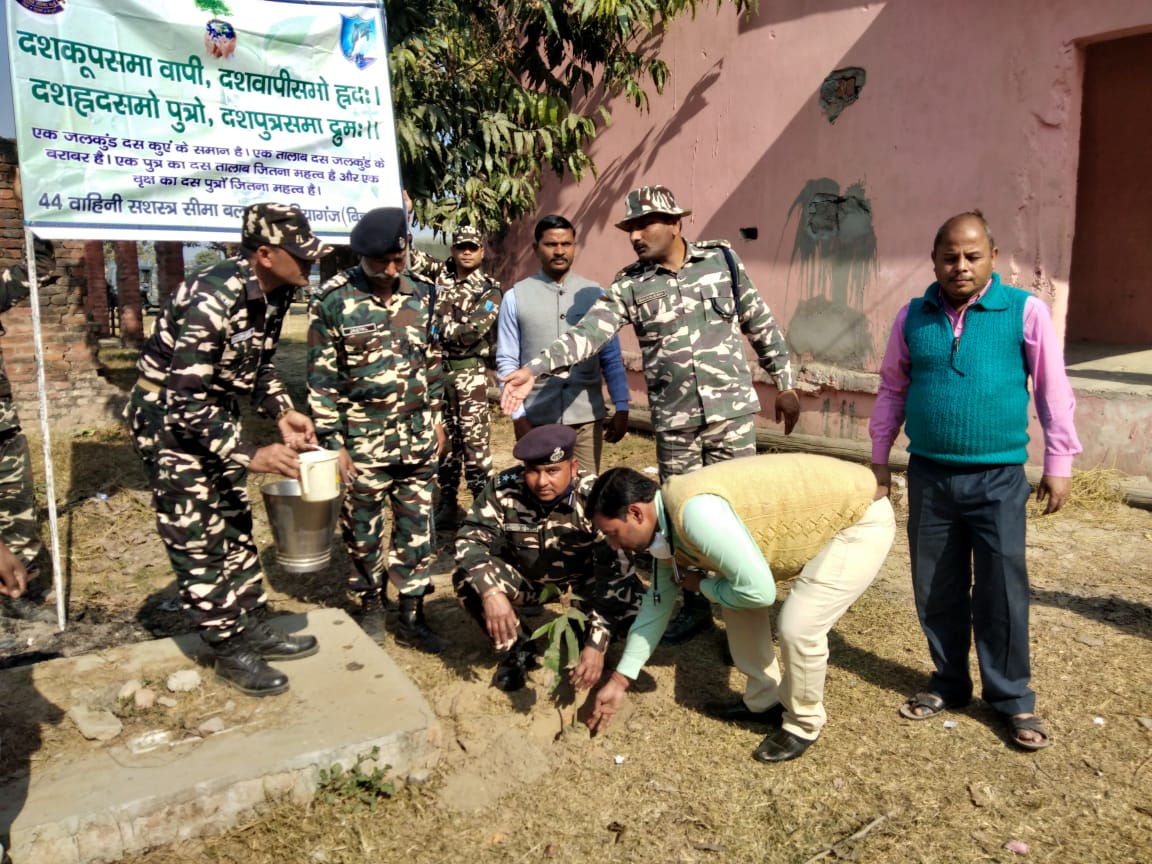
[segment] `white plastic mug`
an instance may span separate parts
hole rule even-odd
[[[300,479],[301,499],[305,501],[327,501],[338,497],[340,490],[340,480],[338,466],[338,451],[311,450],[300,453]]]

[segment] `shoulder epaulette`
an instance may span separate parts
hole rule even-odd
[[[523,473],[523,469],[519,467],[507,469],[497,474],[494,483],[497,490],[510,488],[517,485],[521,480]]]
[[[423,275],[408,269],[403,272],[413,283],[427,291],[429,287],[435,288],[437,283],[433,280]]]
[[[333,291],[346,285],[350,282],[347,270],[343,270],[321,285],[314,297],[317,300],[322,300]]]
[[[623,279],[630,279],[640,275],[651,266],[649,262],[646,262],[637,260],[631,264],[621,269],[613,278],[613,282]]]

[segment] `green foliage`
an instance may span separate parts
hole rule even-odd
[[[543,657],[543,666],[553,672],[550,694],[555,695],[563,680],[563,674],[569,663],[574,663],[579,654],[579,647],[576,627],[586,625],[587,615],[571,605],[571,601],[581,599],[573,593],[565,606],[563,614],[536,629],[532,634],[532,639],[547,637],[548,645]],[[560,596],[560,592],[555,585],[546,585],[539,598],[541,603]]]
[[[351,770],[345,770],[337,763],[329,769],[320,769],[317,796],[328,804],[342,804],[356,808],[366,808],[372,812],[381,798],[392,798],[396,792],[394,784],[386,780],[386,772],[391,766],[376,767],[369,773],[365,773],[362,766],[366,761],[377,762],[379,755],[379,748],[375,746],[367,757],[361,757]]]
[[[190,263],[189,272],[193,275],[213,266],[221,260],[221,255],[218,250],[211,248],[205,248],[197,251],[194,255]]]
[[[196,7],[201,10],[217,16],[231,16],[233,13],[227,4],[221,0],[194,0]]]
[[[588,150],[600,127],[612,119],[603,102],[622,93],[638,109],[648,108],[647,86],[663,91],[670,71],[658,55],[664,26],[679,15],[696,13],[698,0],[395,0],[386,0],[396,133],[403,180],[420,223],[447,234],[460,224],[474,224],[491,233],[503,230],[511,221],[535,212],[537,191],[545,171],[580,179],[596,170]],[[746,15],[755,10],[757,0],[728,0]]]

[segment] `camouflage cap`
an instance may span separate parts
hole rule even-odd
[[[451,245],[454,246],[466,243],[472,243],[478,246],[483,246],[483,238],[479,229],[474,226],[459,226],[452,235],[451,240]]]
[[[374,209],[364,214],[354,227],[349,238],[349,245],[356,255],[364,257],[375,258],[406,251],[408,247],[409,230],[405,211],[398,207],[384,207]]]
[[[550,424],[532,428],[516,444],[513,451],[513,456],[528,465],[553,464],[572,459],[576,444],[577,435],[575,430],[567,426],[559,424]]]
[[[331,247],[324,244],[312,231],[305,215],[297,208],[282,204],[265,202],[251,205],[244,209],[241,245],[249,250],[262,246],[277,246],[285,249],[298,258],[316,260],[331,252]]]
[[[673,194],[667,187],[659,185],[643,186],[628,193],[625,202],[625,217],[616,223],[617,228],[628,231],[627,224],[633,220],[651,214],[665,214],[675,216],[689,215],[692,211],[678,207]]]

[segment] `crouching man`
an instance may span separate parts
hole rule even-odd
[[[575,457],[576,431],[560,424],[534,427],[518,441],[512,453],[524,466],[507,469],[489,481],[457,532],[454,581],[462,605],[486,631],[500,655],[494,686],[506,692],[523,688],[527,671],[537,665],[537,650],[515,607],[535,604],[546,584],[572,588],[578,607],[588,615],[578,663],[571,673],[571,684],[582,690],[597,684],[603,674],[605,649],[613,638],[625,634],[639,607],[643,586],[629,565],[610,548],[591,522],[585,503],[596,477],[581,473]]]
[[[752,755],[761,763],[797,759],[816,740],[827,719],[822,702],[827,666],[829,630],[873,581],[893,543],[895,524],[891,505],[868,468],[818,455],[786,454],[735,459],[670,478],[663,487],[632,469],[618,468],[606,472],[593,486],[587,506],[595,524],[616,550],[647,551],[656,560],[656,572],[615,671],[598,694],[587,725],[595,732],[607,726],[625,699],[625,691],[647,661],[666,628],[680,588],[700,593],[723,608],[728,642],[736,667],[748,677],[743,699],[706,705],[704,711],[724,720],[762,723],[773,727]],[[795,575],[795,580],[777,618],[783,674],[774,652],[769,610],[776,597],[775,580]],[[712,572],[708,578],[688,567]]]

